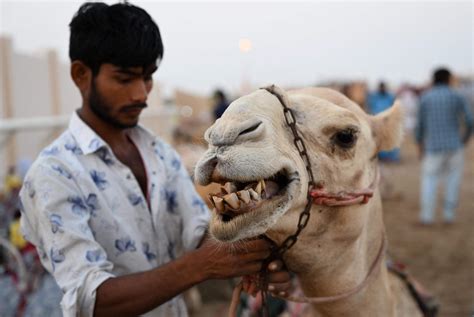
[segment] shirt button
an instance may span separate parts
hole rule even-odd
[[[126,177],[129,181],[131,179],[131,175],[129,174],[128,173]]]

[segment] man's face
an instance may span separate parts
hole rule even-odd
[[[152,75],[158,67],[154,64],[144,67],[135,67],[125,68],[109,64],[102,64],[97,75],[92,78],[89,97],[89,106],[92,112],[101,119],[111,125],[117,128],[124,129],[133,127],[137,125],[141,111],[148,105],[146,103],[148,95],[152,87]]]

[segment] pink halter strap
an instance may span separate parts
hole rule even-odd
[[[320,188],[312,189],[310,192],[311,197],[313,197],[313,204],[319,205],[332,206],[345,206],[357,204],[366,204],[373,195],[376,187],[379,181],[380,177],[378,170],[377,169],[376,175],[373,182],[366,188],[361,190],[357,190],[352,192],[348,191],[343,191],[336,193],[331,193],[327,192],[324,188]]]

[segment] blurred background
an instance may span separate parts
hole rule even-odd
[[[466,146],[465,163],[456,222],[451,226],[442,225],[440,206],[434,226],[422,227],[416,225],[420,208],[420,161],[414,141],[413,131],[417,117],[420,95],[430,88],[432,72],[440,66],[449,68],[454,75],[453,86],[468,100],[470,109],[474,111],[474,6],[472,1],[404,1],[270,2],[132,1],[147,10],[160,27],[165,49],[164,57],[154,77],[155,84],[148,101],[149,106],[142,115],[141,123],[175,146],[191,173],[194,164],[204,151],[203,133],[225,109],[231,101],[264,85],[274,83],[287,89],[311,86],[331,87],[344,93],[368,112],[376,112],[380,82],[385,84],[384,94],[400,99],[406,111],[406,137],[398,153],[381,163],[385,173],[382,190],[390,256],[407,265],[409,270],[441,303],[441,316],[470,316],[474,309],[474,147],[472,139]],[[26,171],[39,152],[66,128],[72,111],[80,107],[80,97],[69,76],[68,46],[69,38],[68,23],[82,2],[74,1],[2,1],[0,8],[0,243],[0,316],[61,316],[57,308],[60,296],[51,278],[43,271],[33,248],[20,237],[18,230],[17,194]],[[230,292],[228,284],[215,282],[202,285],[189,296],[193,316],[224,316]],[[204,198],[210,189],[198,187]]]

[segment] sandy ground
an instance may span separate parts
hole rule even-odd
[[[464,175],[461,191],[461,195],[456,222],[452,225],[446,225],[442,224],[441,207],[437,211],[437,223],[430,227],[419,227],[414,224],[418,221],[419,201],[420,165],[415,146],[407,140],[402,149],[402,162],[398,165],[393,165],[389,167],[393,184],[396,192],[400,194],[400,198],[384,200],[384,217],[388,235],[389,245],[388,252],[392,258],[407,265],[409,272],[431,292],[436,296],[440,304],[440,317],[471,316],[474,310],[474,233],[473,229],[474,219],[474,143],[472,139],[466,151]],[[220,282],[209,282],[200,286],[205,305],[192,317],[217,316],[225,316],[228,303],[229,288],[227,284]],[[442,202],[442,189],[438,195],[439,200],[438,207]]]

